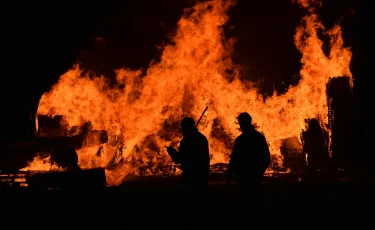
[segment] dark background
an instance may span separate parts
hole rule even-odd
[[[79,61],[82,67],[111,76],[114,68],[126,67],[135,68],[146,68],[150,61],[159,57],[160,51],[156,46],[168,41],[168,35],[174,31],[176,23],[182,14],[182,9],[195,3],[190,0],[176,0],[98,1],[91,2],[67,0],[48,3],[43,1],[4,3],[2,9],[2,65],[2,129],[6,137],[15,137],[24,132],[30,109],[36,111],[39,99],[73,63]],[[295,84],[300,65],[299,61],[301,56],[294,46],[293,37],[296,28],[306,11],[289,0],[265,1],[239,0],[237,5],[229,12],[231,17],[225,30],[228,37],[234,36],[238,39],[234,59],[236,63],[244,65],[243,75],[253,80],[264,79],[263,94],[270,93],[274,86],[281,92],[286,87],[282,83]],[[359,40],[360,29],[364,26],[364,18],[360,21],[360,2],[353,0],[325,0],[319,12],[326,27],[329,28],[340,19],[343,27],[345,44],[351,46],[353,51],[352,70],[355,80],[356,114],[357,135],[361,148],[370,149],[369,145],[372,127],[369,116],[370,107],[364,102],[368,95],[363,59],[360,67],[360,57],[365,58],[364,43]],[[97,42],[96,37],[104,38],[105,42]],[[362,9],[365,2],[361,1]]]

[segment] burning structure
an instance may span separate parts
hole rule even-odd
[[[353,95],[351,84],[351,79],[348,77],[331,78],[327,86],[327,97],[330,103],[330,113],[332,122],[330,125],[332,133],[331,144],[332,158],[336,166],[347,171],[353,170],[350,161],[354,160],[352,156],[355,151],[354,146],[354,109]]]
[[[42,116],[62,115],[62,123],[68,133],[75,132],[76,127],[84,127],[87,123],[91,124],[92,130],[105,130],[108,135],[108,142],[99,143],[87,138],[77,150],[79,166],[84,169],[95,168],[107,168],[106,174],[108,183],[114,185],[121,183],[127,174],[148,175],[173,174],[179,173],[165,151],[164,146],[177,144],[180,137],[178,126],[180,119],[187,115],[197,118],[206,106],[211,107],[201,121],[200,129],[209,139],[212,164],[228,162],[233,140],[239,133],[235,119],[239,112],[247,111],[251,114],[259,130],[264,133],[269,143],[273,161],[269,171],[289,171],[280,150],[281,145],[291,146],[298,159],[302,155],[300,135],[306,128],[305,119],[316,118],[325,131],[329,121],[326,91],[326,86],[332,76],[347,76],[351,83],[352,77],[349,67],[351,59],[351,52],[349,48],[345,48],[339,24],[326,31],[314,9],[321,5],[319,1],[297,0],[298,5],[307,9],[307,14],[296,31],[294,38],[296,47],[302,54],[300,74],[301,78],[298,85],[289,88],[285,94],[279,95],[275,94],[263,100],[252,82],[243,81],[239,75],[239,67],[233,63],[231,58],[234,40],[225,38],[222,27],[228,21],[227,10],[234,5],[236,1],[212,0],[198,3],[191,8],[185,10],[183,17],[178,21],[177,28],[171,44],[165,46],[159,62],[150,64],[147,69],[132,70],[127,68],[116,70],[116,85],[109,84],[105,76],[91,77],[77,65],[63,74],[50,91],[45,93],[40,100],[37,113]],[[24,170],[38,170],[46,165],[39,158],[35,158]],[[323,51],[323,42],[318,36],[321,32],[330,38],[330,51],[327,56]]]

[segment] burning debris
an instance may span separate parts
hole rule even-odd
[[[120,183],[127,174],[148,175],[178,173],[162,146],[175,145],[181,137],[178,128],[178,121],[184,116],[190,116],[197,119],[204,107],[209,105],[211,109],[203,116],[200,131],[209,138],[211,158],[211,163],[216,170],[223,168],[228,159],[234,139],[239,133],[235,119],[239,112],[248,111],[257,122],[258,130],[264,134],[269,142],[272,162],[268,172],[278,171],[299,170],[297,165],[304,161],[300,137],[302,130],[306,130],[305,119],[318,118],[323,128],[328,124],[326,86],[331,76],[348,76],[350,80],[352,76],[349,67],[351,56],[350,48],[344,48],[340,27],[337,25],[327,32],[315,12],[316,4],[310,6],[308,1],[297,1],[301,6],[307,9],[307,14],[298,28],[294,37],[296,46],[302,55],[301,80],[284,94],[271,96],[263,100],[252,83],[240,79],[238,66],[232,62],[233,41],[225,38],[222,27],[228,21],[227,10],[235,4],[235,1],[213,0],[198,3],[184,14],[177,24],[177,28],[171,44],[165,46],[159,62],[150,64],[147,70],[132,70],[125,68],[116,71],[116,81],[118,86],[112,87],[104,76],[92,78],[76,65],[60,77],[59,81],[47,92],[41,98],[38,109],[38,115],[54,116],[63,123],[64,130],[50,130],[48,135],[60,136],[74,146],[78,154],[78,164],[83,169],[109,167],[106,174],[108,183],[114,185]],[[323,42],[318,36],[322,30],[330,39],[330,51],[328,57],[323,51]],[[39,125],[38,133],[43,136],[46,131]],[[71,136],[79,130],[86,135]],[[55,114],[61,115],[64,119],[60,118]],[[85,132],[84,127],[89,127]]]

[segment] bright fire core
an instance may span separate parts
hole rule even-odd
[[[302,54],[301,81],[282,95],[275,94],[264,101],[252,83],[240,80],[238,66],[232,63],[231,56],[234,41],[225,39],[222,26],[229,20],[226,13],[229,8],[235,5],[235,1],[213,0],[198,3],[193,7],[184,11],[184,15],[178,22],[173,44],[164,46],[160,62],[153,62],[144,70],[133,70],[125,68],[116,70],[117,86],[109,86],[105,76],[90,78],[77,66],[63,74],[50,92],[43,94],[38,109],[38,114],[52,115],[62,114],[68,127],[79,126],[88,121],[92,123],[94,129],[107,131],[109,136],[108,143],[102,145],[102,154],[97,156],[98,146],[78,149],[80,167],[84,169],[90,168],[107,167],[113,161],[117,162],[116,166],[106,170],[107,182],[111,185],[120,184],[127,174],[141,174],[148,175],[176,173],[164,146],[172,144],[176,147],[181,137],[178,127],[180,120],[185,116],[192,116],[197,120],[205,107],[210,106],[199,125],[200,131],[208,137],[210,145],[211,164],[228,162],[233,140],[239,133],[235,120],[239,113],[245,111],[251,114],[259,130],[264,133],[269,143],[273,161],[271,170],[277,166],[281,167],[283,159],[280,153],[280,146],[284,138],[298,137],[305,128],[305,119],[318,118],[323,126],[328,122],[327,111],[326,85],[330,77],[341,76],[352,77],[349,67],[351,59],[351,50],[343,46],[340,25],[326,31],[313,7],[322,5],[318,1],[298,0],[299,5],[309,10],[296,31],[294,38],[296,47]],[[330,52],[327,57],[321,48],[323,43],[318,36],[318,30],[330,38]],[[35,161],[26,168],[36,170],[43,166]]]

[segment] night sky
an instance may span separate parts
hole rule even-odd
[[[3,26],[2,50],[3,62],[2,107],[3,121],[6,120],[4,129],[9,136],[14,136],[24,128],[23,122],[27,120],[28,114],[27,109],[36,110],[40,96],[52,86],[64,72],[76,62],[80,62],[82,67],[92,70],[99,74],[113,75],[113,69],[122,67],[145,68],[151,60],[157,60],[161,52],[156,46],[168,41],[168,34],[173,33],[176,23],[182,14],[182,9],[195,3],[191,0],[135,0],[133,1],[93,1],[89,3],[73,1],[54,1],[50,3],[30,1],[26,3],[7,3],[3,9],[8,14],[2,22]],[[231,17],[225,29],[226,37],[234,36],[238,39],[234,59],[236,63],[244,65],[243,76],[252,80],[264,79],[263,93],[270,92],[274,86],[281,91],[284,87],[281,82],[288,84],[296,83],[293,76],[298,74],[300,66],[299,61],[301,57],[294,45],[293,34],[305,11],[289,0],[263,1],[239,0],[237,5],[229,13]],[[356,80],[355,89],[360,98],[365,98],[364,77],[359,66],[359,57],[363,51],[359,47],[359,1],[351,0],[325,0],[319,12],[326,27],[331,27],[341,18],[346,45],[351,46],[353,51],[352,71]],[[365,107],[358,106],[358,113],[364,122],[369,120]],[[364,135],[365,126],[361,123],[360,135]],[[103,38],[105,43],[95,42],[97,37]]]

